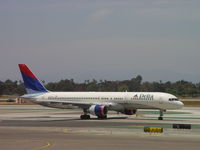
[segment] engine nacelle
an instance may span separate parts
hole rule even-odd
[[[108,111],[107,107],[103,105],[92,105],[89,109],[89,113],[93,115],[97,116],[101,118],[106,116]]]
[[[136,114],[137,110],[132,110],[124,109],[121,113],[128,115],[132,115]]]

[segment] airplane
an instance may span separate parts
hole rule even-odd
[[[38,104],[49,107],[66,109],[70,106],[74,106],[82,109],[83,113],[79,118],[85,120],[90,119],[90,114],[98,117],[98,119],[106,119],[108,111],[114,111],[119,112],[126,115],[133,115],[137,113],[137,109],[154,109],[159,110],[159,114],[158,120],[163,120],[163,113],[167,110],[181,109],[185,105],[180,101],[179,101],[177,97],[173,95],[168,93],[158,92],[103,92],[56,92],[48,91],[41,82],[31,71],[26,64],[19,64],[19,68],[24,82],[24,86],[26,90],[27,94],[21,96],[21,98],[25,99]]]

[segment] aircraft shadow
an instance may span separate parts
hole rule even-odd
[[[51,118],[53,119],[51,120],[43,120],[39,122],[50,122],[63,121],[84,121],[97,120],[101,121],[102,120],[109,120],[122,119],[127,119],[127,117],[110,117],[105,119],[91,118],[87,120],[88,119],[84,120],[83,120],[79,118],[73,118],[67,119],[69,118],[63,119],[59,119],[59,120]]]

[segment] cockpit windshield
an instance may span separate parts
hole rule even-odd
[[[169,98],[169,101],[180,101],[176,98]]]

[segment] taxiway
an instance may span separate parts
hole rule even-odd
[[[75,110],[53,109],[35,105],[26,105],[28,106],[14,105],[0,105],[0,149],[19,150],[28,150],[57,149],[61,150],[70,149],[106,149],[112,150],[113,149],[125,149],[123,150],[134,149],[146,150],[155,149],[163,150],[172,149],[185,149],[196,150],[200,148],[200,108],[186,107],[181,110],[169,111],[165,113],[164,120],[157,120],[158,112],[153,110],[139,110],[136,116],[127,116],[111,112],[108,115],[109,118],[105,120],[98,120],[94,115],[91,120],[80,120],[79,117],[82,112],[79,110]],[[155,126],[164,128],[164,133],[144,133],[143,130],[144,126]],[[180,124],[192,124],[192,130],[183,129],[185,130],[172,129],[172,124]]]

